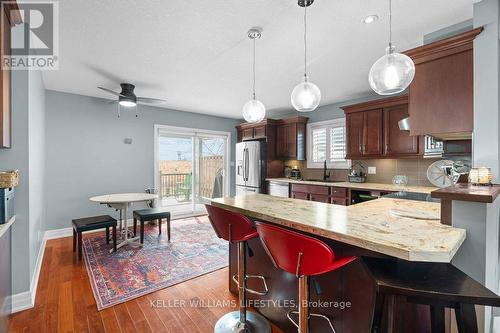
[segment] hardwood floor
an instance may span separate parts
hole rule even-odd
[[[208,274],[101,311],[97,310],[84,263],[79,263],[73,255],[71,237],[47,241],[34,308],[11,315],[9,319],[9,332],[45,332],[49,333],[60,332],[134,332],[211,333],[218,318],[230,311],[238,310],[228,305],[223,307],[215,306],[216,302],[238,300],[229,292],[227,286],[227,268]],[[198,300],[203,301],[208,306],[204,307],[188,306]],[[186,302],[187,306],[175,307],[175,301]],[[279,329],[273,328],[273,333],[281,333]],[[152,302],[157,302],[155,307]]]

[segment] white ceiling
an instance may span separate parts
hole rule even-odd
[[[269,110],[279,111],[291,109],[289,93],[302,78],[303,68],[302,20],[303,11],[293,0],[60,0],[60,69],[56,71],[43,71],[43,77],[47,89],[106,98],[111,97],[95,87],[102,86],[118,90],[120,81],[136,84],[136,95],[168,99],[164,107],[241,119],[241,107],[251,96],[251,76],[252,44],[246,35],[248,29],[256,25],[263,28],[262,38],[257,43],[257,96]],[[383,54],[388,38],[388,2],[384,0],[317,0],[308,10],[309,79],[321,88],[323,105],[365,95],[369,90],[367,74],[372,63]],[[472,0],[393,0],[393,40],[399,51],[422,45],[423,35],[472,18]],[[361,20],[370,13],[381,16],[376,23],[366,25]]]

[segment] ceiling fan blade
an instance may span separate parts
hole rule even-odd
[[[155,104],[162,104],[166,102],[166,100],[153,98],[141,97],[137,97],[137,101],[138,103]]]
[[[122,96],[121,93],[116,92],[110,89],[102,87],[97,87],[97,88],[107,92],[113,94],[117,96]]]

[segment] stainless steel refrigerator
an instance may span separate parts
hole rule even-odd
[[[258,141],[247,141],[236,144],[236,195],[247,193],[264,193],[265,173],[266,164],[265,153],[265,146],[264,142]]]

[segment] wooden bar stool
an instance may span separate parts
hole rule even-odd
[[[269,224],[256,222],[256,227],[263,246],[275,266],[289,273],[296,275],[299,280],[299,311],[290,311],[287,315],[288,319],[297,327],[299,333],[309,333],[309,321],[310,317],[316,317],[324,319],[334,333],[336,332],[330,318],[324,315],[309,312],[309,280],[310,276],[319,275],[336,270],[344,266],[357,259],[357,257],[351,256],[342,257],[336,256],[333,250],[326,244],[320,240],[303,234]],[[298,315],[298,324],[292,317],[292,315]]]
[[[376,333],[382,332],[382,320],[384,316],[384,308],[387,308],[387,329],[383,332],[395,333],[404,332],[404,307],[406,302],[420,304],[430,305],[431,317],[432,333],[445,333],[445,315],[444,311],[445,307],[455,309],[456,320],[459,333],[478,333],[475,309],[474,305],[480,305],[500,307],[500,297],[452,265],[445,263],[433,263],[411,262],[400,260],[368,258],[363,259],[375,282],[376,288],[376,297],[371,332]]]
[[[106,243],[109,244],[109,240],[110,228],[112,228],[113,240],[113,249],[116,253],[116,231],[117,221],[112,217],[108,215],[101,215],[103,216],[98,216],[76,219],[72,219],[73,233],[73,251],[74,253],[78,247],[78,257],[81,261],[82,255],[82,232],[96,230],[106,228]]]
[[[161,225],[164,218],[167,222],[167,238],[170,242],[171,235],[171,231],[170,222],[171,216],[170,212],[166,209],[162,208],[149,208],[151,209],[135,210],[133,213],[133,218],[134,222],[133,224],[134,236],[136,235],[137,221],[141,222],[140,223],[140,243],[143,244],[144,240],[144,223],[151,221],[158,220],[159,234],[163,233],[162,232]]]
[[[218,320],[214,329],[214,333],[271,333],[271,327],[266,318],[259,314],[254,312],[247,312],[246,291],[263,296],[267,294],[268,290],[265,278],[261,276],[246,275],[246,255],[247,241],[258,237],[257,232],[252,222],[245,216],[238,214],[216,207],[210,205],[206,205],[210,221],[218,237],[238,245],[238,276],[233,276],[233,281],[238,285],[239,297],[239,311],[229,312]],[[245,282],[250,278],[256,278],[262,280],[264,288],[264,292],[248,289]]]

